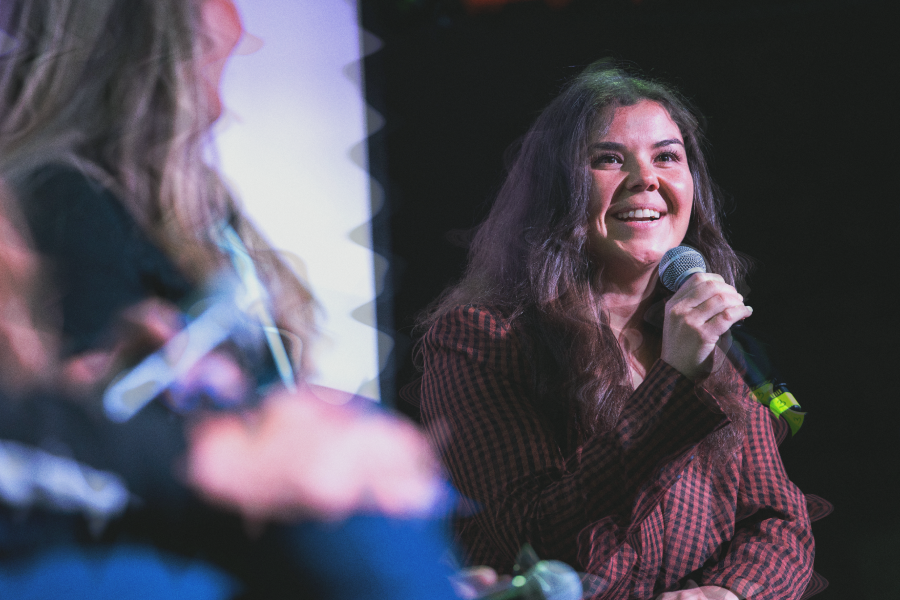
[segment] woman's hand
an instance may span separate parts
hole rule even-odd
[[[13,201],[6,197],[4,188],[0,183],[0,380],[5,392],[26,390],[36,385],[45,383],[49,373],[54,371],[53,357],[56,353],[56,336],[35,326],[31,305],[36,298],[36,282],[40,265],[38,257],[26,244],[14,226],[5,216],[2,209]]]
[[[739,596],[727,589],[716,586],[699,586],[690,579],[684,589],[672,592],[666,592],[656,598],[656,600],[740,600]]]
[[[73,397],[93,398],[99,395],[112,379],[125,369],[157,350],[178,334],[184,326],[181,314],[175,305],[158,298],[149,298],[125,310],[118,316],[113,343],[109,346],[84,352],[65,361],[60,371],[59,386],[67,394]],[[202,396],[214,398],[216,405],[223,408],[238,407],[250,392],[251,384],[250,376],[244,373],[234,358],[224,351],[214,350],[200,359],[166,390],[164,400],[176,411],[187,411]]]
[[[412,424],[392,416],[328,403],[330,393],[304,386],[296,392],[279,392],[266,399],[260,407],[243,415],[225,414],[207,415],[190,430],[187,472],[189,482],[202,496],[214,503],[235,509],[252,521],[289,520],[300,518],[339,519],[353,513],[372,511],[400,517],[426,515],[442,494],[439,464],[426,439]]]
[[[712,372],[716,346],[733,324],[751,315],[753,309],[743,304],[743,297],[719,275],[712,273],[701,273],[691,276],[679,290],[666,302],[661,358],[690,379],[695,380]]]
[[[510,575],[499,576],[494,569],[486,566],[478,566],[462,569],[450,578],[454,590],[458,596],[464,600],[473,600],[493,592],[501,592],[508,589],[511,579]]]

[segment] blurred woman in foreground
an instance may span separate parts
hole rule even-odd
[[[3,0],[0,11],[0,174],[9,184],[26,225],[23,232],[40,255],[58,304],[43,298],[45,315],[58,315],[60,348],[49,350],[53,384],[33,393],[29,403],[2,403],[6,415],[0,433],[13,453],[35,464],[54,464],[73,478],[65,490],[23,470],[15,481],[33,495],[0,494],[2,555],[22,561],[20,575],[58,549],[81,557],[100,572],[135,547],[145,573],[197,573],[186,565],[199,565],[210,586],[190,597],[227,597],[238,589],[265,597],[340,596],[353,581],[335,580],[333,570],[355,568],[373,597],[414,597],[408,587],[445,597],[450,584],[436,579],[438,551],[413,533],[390,555],[434,562],[418,566],[425,575],[387,586],[394,569],[371,544],[382,526],[376,517],[355,528],[275,527],[248,539],[241,520],[197,502],[184,486],[186,477],[203,497],[250,516],[258,533],[264,521],[302,518],[339,519],[365,511],[401,516],[429,514],[440,485],[428,445],[409,424],[353,407],[335,406],[319,398],[329,394],[301,384],[299,392],[273,391],[259,407],[238,415],[214,416],[200,411],[183,418],[154,401],[121,426],[104,418],[98,393],[114,374],[174,336],[183,320],[177,307],[231,264],[218,244],[220,231],[231,226],[249,250],[272,301],[273,318],[287,339],[298,380],[309,370],[308,347],[314,329],[312,297],[243,215],[216,172],[203,159],[210,127],[220,114],[219,78],[243,31],[232,0]],[[181,396],[245,397],[258,374],[232,355],[220,353],[198,364]],[[130,593],[152,598],[151,587],[167,597],[165,576],[157,589],[120,564],[118,573]],[[350,546],[357,554],[353,566],[334,559]],[[103,483],[106,496],[98,497],[84,478]],[[176,458],[188,453],[180,474],[174,472]],[[34,508],[27,519],[15,519],[20,508]],[[329,570],[315,562],[332,560]]]

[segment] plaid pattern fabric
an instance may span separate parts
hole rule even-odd
[[[656,362],[630,399],[614,431],[579,440],[571,420],[566,432],[555,431],[533,406],[528,364],[522,353],[522,332],[510,327],[501,314],[475,306],[457,307],[437,321],[423,339],[424,372],[420,391],[423,420],[434,437],[451,478],[468,502],[456,528],[470,564],[484,564],[508,573],[521,546],[528,541],[541,558],[561,560],[590,575],[591,598],[651,598],[663,591],[677,589],[688,575],[701,585],[719,585],[747,598],[781,600],[800,597],[810,577],[814,545],[804,497],[785,475],[766,408],[748,399],[752,414],[742,453],[718,469],[694,457],[697,443],[728,422],[712,397],[663,361]],[[559,439],[575,440],[568,453],[559,446]]]

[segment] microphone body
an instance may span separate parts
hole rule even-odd
[[[508,588],[479,597],[478,600],[580,600],[583,596],[583,589],[580,577],[570,566],[562,562],[554,560],[541,560],[522,575],[514,577]]]
[[[760,343],[744,331],[740,322],[731,327],[732,342],[727,353],[728,357],[742,375],[757,401],[770,409],[776,417],[784,418],[794,435],[802,425],[805,413],[799,412],[800,406],[785,384],[777,377]],[[660,260],[658,271],[663,286],[676,293],[692,274],[707,272],[705,260],[697,250],[687,245],[681,245],[667,251]]]

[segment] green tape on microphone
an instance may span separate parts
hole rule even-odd
[[[802,425],[806,413],[800,411],[800,406],[784,384],[768,381],[752,390],[756,399],[765,406],[777,417],[783,418],[788,424],[794,436]]]

